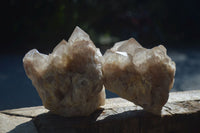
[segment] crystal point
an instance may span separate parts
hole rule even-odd
[[[44,106],[52,112],[59,115],[71,117],[72,116],[85,116],[89,115],[105,103],[105,91],[103,87],[102,72],[102,64],[101,60],[102,56],[99,50],[95,46],[86,33],[78,27],[76,27],[70,38],[68,42],[64,40],[62,41],[56,46],[51,54],[47,55],[39,53],[36,49],[34,49],[28,52],[23,59],[24,67],[27,75],[32,81],[32,83],[35,87],[42,101]]]
[[[162,108],[168,99],[169,91],[173,86],[175,71],[175,63],[167,56],[165,47],[161,45],[150,49],[143,48],[135,39],[131,38],[131,39],[117,43],[109,50],[107,50],[103,57],[104,58],[103,65],[104,82],[105,88],[117,94],[121,97],[133,102],[138,105],[142,106],[146,110],[155,114],[159,114]],[[124,56],[126,52],[128,56]]]

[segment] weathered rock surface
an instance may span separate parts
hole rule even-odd
[[[167,56],[165,47],[161,45],[150,49],[143,48],[135,39],[131,38],[131,39],[124,41],[116,43],[111,49],[106,51],[104,55],[103,68],[104,82],[105,88],[134,103],[141,106],[146,110],[155,114],[159,114],[162,108],[168,99],[169,91],[173,86],[175,71],[175,63]]]
[[[106,103],[103,110],[96,111],[87,117],[81,117],[67,118],[58,116],[48,112],[43,106],[22,108],[18,109],[6,110],[0,111],[0,133],[6,133],[4,132],[13,133],[57,133],[61,133],[65,132],[70,133],[88,133],[92,132],[109,133],[115,132],[114,133],[134,132],[151,133],[169,133],[173,132],[177,133],[199,133],[200,131],[199,123],[200,119],[200,90],[195,90],[193,91],[173,92],[169,94],[169,99],[167,103],[162,109],[162,113],[159,117],[145,112],[139,107],[134,104],[133,103],[121,98],[114,98],[106,99]]]
[[[38,133],[36,128],[34,124],[31,120],[33,119],[31,118],[25,117],[18,115],[20,116],[16,116],[11,114],[12,115],[7,114],[4,114],[0,112],[0,133]]]
[[[47,55],[39,53],[36,49],[34,49],[28,52],[23,59],[24,66],[27,76],[31,79],[33,84],[37,90],[42,101],[44,106],[48,109],[54,113],[64,116],[87,116],[93,112],[105,103],[105,91],[103,87],[102,74],[102,64],[101,62],[102,56],[99,50],[95,46],[86,33],[77,26],[68,41],[63,40],[56,46],[51,54]]]

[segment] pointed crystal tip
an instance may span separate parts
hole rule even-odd
[[[160,113],[162,108],[168,99],[168,94],[173,85],[175,72],[175,64],[168,55],[167,56],[165,47],[161,45],[150,49],[143,48],[134,38],[116,43],[110,50],[107,50],[103,57],[104,58],[103,65],[104,81],[105,88],[115,93],[124,98],[133,102],[138,105],[142,106],[146,110],[156,114]]]
[[[43,103],[43,105],[54,113],[59,115],[71,117],[72,116],[88,116],[101,106],[105,104],[105,91],[103,87],[102,68],[102,64],[101,60],[102,56],[98,48],[97,49],[90,39],[88,35],[83,30],[78,27],[76,27],[71,36],[68,42],[63,40],[56,46],[51,54],[47,55],[41,54],[35,48],[26,54],[23,60],[25,70],[27,75],[32,81],[32,83],[36,88]]]

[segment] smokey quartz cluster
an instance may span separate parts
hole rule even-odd
[[[146,110],[155,114],[160,114],[162,108],[168,99],[169,91],[173,86],[175,71],[175,63],[167,56],[165,47],[161,45],[150,49],[143,48],[133,37],[128,40],[116,43],[111,49],[107,50],[103,57],[104,57],[103,65],[103,69],[104,81],[105,88],[117,94],[121,97],[126,99],[142,107]]]
[[[102,72],[102,56],[99,50],[95,46],[86,33],[77,26],[68,41],[63,40],[56,46],[51,54],[47,55],[40,53],[35,49],[28,52],[23,59],[24,67],[27,75],[32,81],[32,83],[35,87],[45,107],[54,113],[64,116],[87,116],[93,112],[105,103],[105,91],[103,87]]]
[[[175,63],[167,56],[165,47],[161,45],[150,49],[143,48],[134,38],[117,43],[102,56],[98,48],[97,49],[86,33],[77,26],[68,41],[63,40],[56,46],[51,54],[47,55],[40,53],[35,49],[28,52],[23,59],[24,66],[27,76],[31,79],[33,84],[37,90],[39,95],[42,100],[44,106],[52,112],[59,115],[71,117],[72,116],[87,116],[105,104],[105,91],[103,85],[107,89],[132,102],[142,107],[146,110],[155,114],[160,114],[162,108],[168,99],[169,91],[173,86],[175,71]]]

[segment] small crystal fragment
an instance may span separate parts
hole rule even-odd
[[[63,40],[56,46],[51,54],[47,55],[39,53],[36,49],[34,49],[28,52],[23,59],[24,67],[27,75],[32,81],[32,83],[36,88],[39,95],[42,100],[44,106],[52,112],[60,115],[69,117],[74,116],[85,116],[89,115],[105,103],[105,91],[103,87],[102,74],[102,56],[98,48],[95,47],[95,46],[86,33],[77,26],[68,41]]]
[[[175,71],[175,63],[167,56],[165,47],[161,45],[150,49],[143,48],[135,39],[131,38],[131,39],[124,41],[116,43],[110,50],[107,50],[103,57],[104,59],[103,64],[103,68],[104,82],[105,88],[117,94],[121,97],[133,102],[137,105],[142,106],[146,110],[155,114],[160,114],[162,108],[167,101],[168,100],[169,90],[173,87]]]

